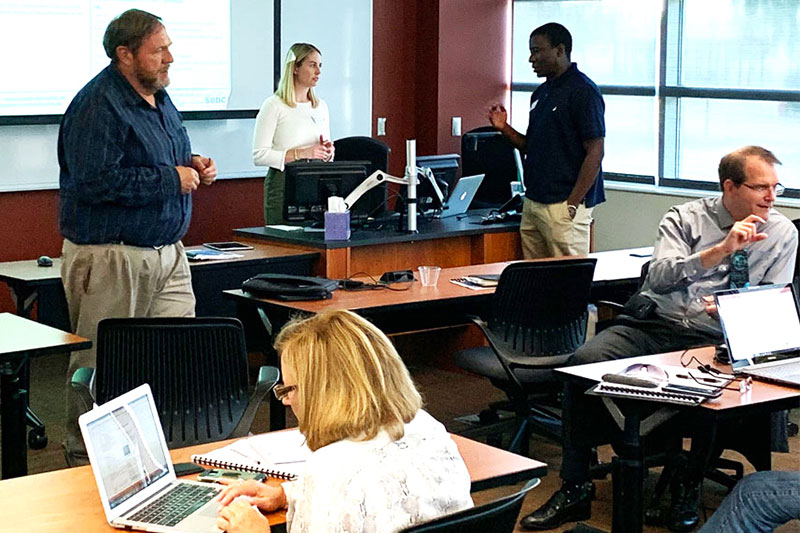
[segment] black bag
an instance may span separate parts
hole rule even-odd
[[[289,301],[313,300],[328,299],[332,298],[332,292],[337,288],[338,282],[324,278],[283,274],[260,274],[246,280],[242,284],[242,290],[249,292],[260,297]]]

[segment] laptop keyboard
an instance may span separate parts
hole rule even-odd
[[[216,496],[221,488],[211,485],[207,486],[184,483],[180,483],[154,501],[148,504],[142,509],[128,518],[129,520],[166,526],[174,526]]]
[[[781,378],[787,378],[797,376],[800,372],[800,364],[796,364],[781,365],[767,368],[759,369],[758,373],[766,377]]]

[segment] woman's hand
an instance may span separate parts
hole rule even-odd
[[[245,501],[240,499],[227,506],[220,509],[216,524],[219,529],[228,533],[270,533],[270,527],[266,518],[256,509]]]
[[[219,480],[227,487],[216,497],[223,507],[228,506],[238,497],[245,497],[248,501],[262,510],[268,512],[280,509],[285,508],[287,504],[286,495],[281,485],[272,485],[253,480],[241,482],[225,480]]]

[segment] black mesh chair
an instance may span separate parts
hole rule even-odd
[[[83,368],[77,370],[72,379],[72,386],[90,409],[93,403],[101,404],[145,383],[150,384],[168,445],[175,448],[247,435],[260,403],[280,377],[276,367],[261,367],[254,394],[249,393],[247,355],[242,324],[235,318],[125,318],[102,320],[98,327],[97,354],[97,369]]]
[[[527,492],[538,485],[540,481],[538,478],[529,481],[518,492],[486,504],[447,515],[426,523],[404,529],[401,533],[421,533],[430,532],[445,533],[449,532],[492,533],[513,533],[523,500]]]
[[[471,318],[485,334],[490,346],[469,349],[456,353],[456,365],[487,378],[507,395],[508,402],[493,405],[480,416],[486,422],[499,421],[498,410],[510,409],[516,414],[514,435],[508,448],[516,452],[527,452],[530,435],[534,430],[560,442],[561,436],[561,422],[559,414],[552,409],[559,406],[557,396],[562,387],[553,369],[565,364],[573,353],[585,340],[589,299],[596,259],[585,258],[513,263],[502,272],[492,302],[488,322],[476,317]],[[463,432],[467,436],[483,436],[508,424],[487,424],[473,431]]]
[[[511,198],[510,182],[518,179],[518,171],[516,157],[513,145],[491,126],[473,129],[463,135],[461,145],[462,167],[462,175],[466,176],[480,174],[486,174],[472,204],[473,208],[499,207]]]
[[[379,140],[363,136],[353,136],[340,139],[334,141],[335,153],[335,159],[338,161],[370,161],[371,165],[367,172],[368,176],[377,170],[388,171],[388,159],[391,150],[387,144]]]

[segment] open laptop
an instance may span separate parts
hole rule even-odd
[[[441,217],[444,218],[460,215],[466,213],[470,206],[486,174],[479,174],[481,175],[465,176],[460,178],[442,209]]]
[[[728,348],[731,364],[735,374],[747,374],[755,378],[792,386],[800,387],[800,314],[792,283],[720,291],[715,294],[717,308]]]
[[[149,385],[145,384],[80,416],[79,423],[108,523],[115,528],[157,532],[219,532],[215,524],[219,505],[214,499],[221,489],[220,485],[181,480],[177,480]]]

